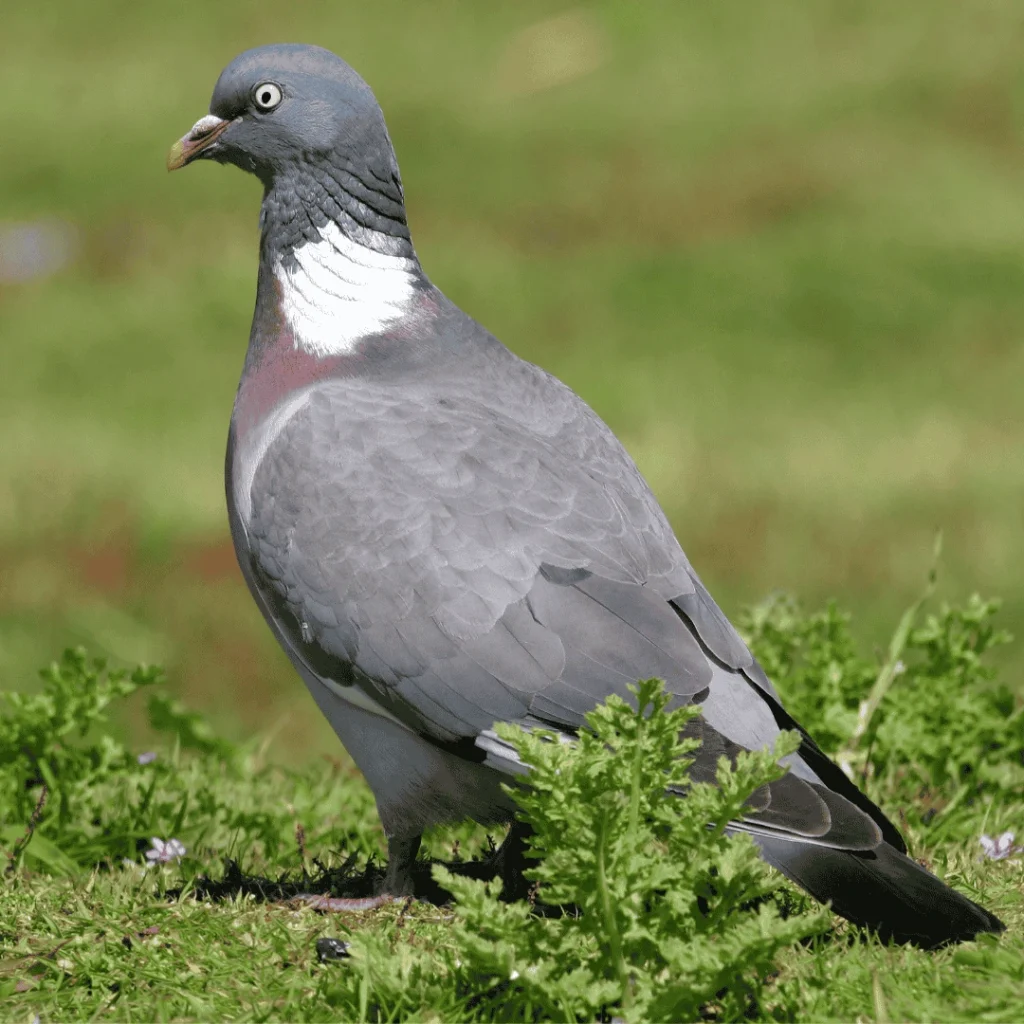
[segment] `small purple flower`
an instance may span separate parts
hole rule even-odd
[[[145,752],[138,755],[137,760],[139,765],[147,765],[153,762],[157,759],[157,754],[154,752]]]
[[[1024,852],[1024,846],[1014,844],[1015,832],[1007,831],[994,838],[986,834],[981,835],[980,840],[984,857],[991,860],[999,861]]]
[[[146,851],[146,858],[151,863],[169,863],[179,860],[187,852],[185,846],[177,839],[173,838],[165,841],[154,836],[151,840],[152,848]]]

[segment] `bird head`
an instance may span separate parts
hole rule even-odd
[[[176,170],[200,158],[233,164],[257,176],[267,187],[304,165],[320,164],[355,170],[370,169],[374,175],[397,176],[397,167],[381,110],[369,86],[347,63],[329,51],[312,45],[276,44],[249,50],[236,57],[222,72],[213,91],[208,114],[200,119],[171,149],[167,161],[168,170]]]
[[[235,165],[257,176],[265,186],[261,212],[261,254],[254,338],[288,337],[300,348],[319,357],[353,351],[369,337],[379,337],[409,317],[417,293],[428,287],[411,243],[397,163],[380,107],[368,85],[347,63],[323,48],[305,45],[281,44],[252,49],[236,57],[222,72],[213,91],[209,113],[172,147],[166,165],[173,171],[201,158]]]

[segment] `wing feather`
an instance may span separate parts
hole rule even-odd
[[[319,384],[280,430],[252,475],[251,515],[245,527],[255,581],[291,651],[314,676],[359,689],[405,726],[449,750],[467,741],[488,764],[512,774],[523,770],[492,731],[496,721],[531,723],[575,733],[594,706],[614,693],[629,699],[629,685],[642,678],[662,677],[676,704],[704,701],[700,748],[690,774],[697,781],[713,781],[719,759],[770,743],[786,725],[773,687],[690,566],[642,477],[608,429],[561,384],[539,377],[534,383],[548,405],[535,407],[527,398],[507,410],[479,403],[470,389],[441,404],[429,386],[389,387],[358,379]],[[736,829],[860,850],[879,840],[879,826],[853,796],[831,792],[815,747],[808,757],[794,756],[790,774],[753,794]]]

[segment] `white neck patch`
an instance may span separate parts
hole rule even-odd
[[[287,268],[280,259],[274,264],[274,274],[281,287],[281,306],[284,317],[293,334],[296,347],[320,357],[350,353],[362,338],[386,330],[407,312],[414,290],[414,259],[379,253],[348,238],[335,223],[330,222],[320,230],[321,241],[307,243],[293,250],[294,266]]]

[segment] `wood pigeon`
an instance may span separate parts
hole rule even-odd
[[[389,865],[380,899],[412,892],[412,868],[424,829],[469,818],[485,823],[509,822],[515,809],[501,784],[529,773],[492,727],[502,721],[574,735],[595,705],[641,678],[661,677],[676,704],[700,704],[700,748],[692,772],[712,779],[719,757],[771,744],[782,729],[798,729],[803,739],[783,778],[758,792],[734,830],[751,834],[766,861],[839,913],[888,937],[932,946],[1003,928],[997,919],[912,861],[895,826],[825,755],[784,709],[777,692],[687,560],[661,508],[633,461],[605,423],[568,386],[514,354],[444,296],[423,273],[410,237],[399,170],[380,107],[367,84],[341,58],[313,45],[272,45],[244,52],[223,69],[209,111],[169,152],[170,170],[202,158],[235,165],[257,176],[264,186],[256,308],[227,442],[226,487],[231,531],[242,572],[266,621],[373,790],[388,840]]]

